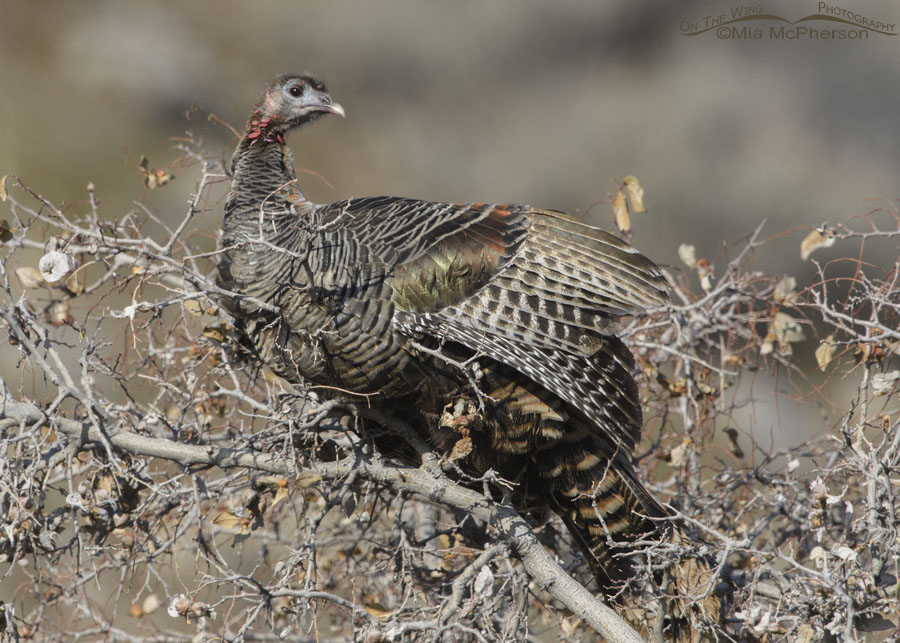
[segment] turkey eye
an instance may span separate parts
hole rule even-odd
[[[289,92],[291,96],[296,98],[301,96],[303,92],[302,86],[295,85],[289,88]]]

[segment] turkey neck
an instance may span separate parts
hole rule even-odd
[[[315,207],[306,201],[297,185],[291,153],[279,137],[252,136],[253,132],[249,125],[232,158],[233,175],[231,189],[225,202],[222,243],[223,251],[219,263],[219,283],[227,290],[276,304],[285,279],[289,274],[293,284],[299,286],[308,281],[309,270],[301,271],[291,265],[297,255],[310,246],[311,226],[306,225]],[[238,299],[227,306],[244,314],[256,309],[252,303]]]
[[[258,237],[260,230],[260,211],[263,204],[264,222],[289,216],[295,219],[296,213],[291,209],[306,204],[305,198],[297,185],[291,150],[282,142],[281,135],[253,136],[253,131],[249,126],[237,147],[232,159],[233,176],[231,190],[225,205],[224,230],[226,239],[233,242],[246,240],[249,236]],[[268,236],[273,233],[273,226],[262,225],[263,235]],[[235,238],[235,232],[244,238]]]

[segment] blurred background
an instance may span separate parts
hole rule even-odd
[[[658,263],[678,265],[677,247],[684,241],[696,245],[698,256],[717,257],[725,241],[734,242],[768,219],[767,234],[828,221],[836,224],[890,203],[900,195],[900,91],[900,37],[870,33],[868,40],[720,40],[714,30],[695,36],[682,35],[684,24],[731,12],[742,4],[728,1],[667,3],[495,0],[489,3],[338,0],[192,3],[99,1],[88,4],[58,1],[3,3],[1,29],[0,174],[14,173],[56,204],[85,201],[87,183],[95,183],[104,216],[118,217],[147,195],[136,163],[145,154],[154,166],[174,161],[170,141],[195,125],[207,149],[227,159],[235,140],[228,128],[204,117],[207,112],[240,129],[257,95],[271,76],[288,71],[310,71],[323,78],[348,118],[326,118],[290,139],[298,166],[320,174],[300,180],[309,197],[321,201],[380,194],[454,201],[518,202],[585,214],[596,225],[615,227],[608,200],[625,174],[640,177],[649,213],[635,218],[635,244]],[[765,270],[794,274],[801,284],[809,283],[813,269],[798,256],[804,228],[774,250],[762,249]],[[151,195],[153,208],[172,225],[181,220],[194,185],[190,170]],[[900,7],[892,0],[855,0],[845,8],[873,20],[900,24]],[[818,12],[818,1],[784,1],[750,6],[793,20]],[[211,247],[221,212],[214,210],[199,219]],[[817,253],[825,261],[847,251],[837,246]],[[191,125],[185,115],[194,104],[204,111]]]
[[[871,35],[867,41],[719,40],[714,30],[698,36],[682,36],[680,23],[731,12],[740,2],[600,2],[500,0],[488,3],[342,0],[324,3],[290,1],[185,3],[152,0],[132,3],[4,2],[1,29],[0,174],[15,173],[56,203],[85,198],[85,184],[94,182],[109,215],[127,208],[143,189],[133,165],[143,153],[153,162],[165,151],[167,138],[182,135],[188,125],[184,114],[194,103],[240,129],[256,96],[269,78],[284,71],[309,71],[321,76],[347,111],[346,121],[331,117],[291,139],[299,166],[321,173],[334,188],[310,177],[303,183],[310,195],[322,201],[381,193],[441,200],[519,202],[577,212],[608,196],[623,176],[635,173],[645,186],[649,216],[635,221],[638,246],[661,262],[675,262],[678,242],[691,241],[707,256],[767,218],[771,233],[799,224],[842,221],[873,208],[869,199],[895,199],[900,175],[900,36]],[[894,1],[855,1],[847,8],[873,19],[900,24],[900,9]],[[169,186],[160,214],[176,221],[191,190],[188,176]],[[762,8],[792,20],[816,12],[818,3],[781,1]],[[207,147],[230,155],[230,134],[223,126],[206,126]],[[608,206],[591,211],[597,224],[614,226]],[[798,252],[784,268],[801,271]]]

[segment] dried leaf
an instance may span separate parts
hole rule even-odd
[[[77,263],[74,257],[65,253],[54,250],[43,255],[39,261],[38,268],[44,280],[50,284],[54,284],[60,281],[70,273],[76,269]]]
[[[466,429],[473,419],[473,415],[476,411],[475,407],[469,399],[465,397],[459,397],[445,406],[440,419],[440,426],[457,432],[461,432],[463,436],[467,435]]]
[[[900,356],[900,341],[893,341],[885,340],[882,344],[886,351],[894,354]]]
[[[158,168],[150,168],[148,159],[144,156],[141,157],[140,165],[143,175],[145,184],[150,189],[155,189],[164,186],[175,178],[174,174],[170,173]]]
[[[697,263],[695,246],[690,244],[682,243],[678,249],[679,258],[691,269],[695,268]]]
[[[197,317],[201,317],[203,313],[203,310],[199,301],[195,299],[188,299],[183,302],[183,306],[186,311],[191,315]]]
[[[482,595],[489,598],[492,595],[493,591],[494,576],[489,565],[485,565],[479,572],[476,577],[474,584],[474,593],[477,595]]]
[[[214,619],[217,615],[210,605],[199,602],[194,602],[184,594],[177,594],[172,598],[167,609],[168,615],[174,618],[182,615],[189,623],[191,618],[209,617]]]
[[[777,312],[772,324],[771,329],[775,336],[777,341],[782,344],[787,343],[793,343],[803,341],[805,337],[801,324],[795,319],[786,313],[782,312]]]
[[[672,449],[669,454],[669,460],[673,467],[680,467],[685,463],[688,452],[688,448],[690,444],[689,440],[685,439],[682,443]]]
[[[726,354],[723,358],[723,363],[730,366],[740,367],[743,366],[745,360],[742,356],[735,354]]]
[[[64,301],[57,301],[52,304],[47,311],[48,320],[53,327],[58,327],[71,324],[74,320],[70,312],[69,300]]]
[[[157,610],[161,606],[161,602],[159,598],[156,594],[149,594],[144,600],[141,605],[142,610],[145,615],[150,614]]]
[[[833,553],[840,558],[845,561],[854,561],[857,557],[857,553],[852,549],[846,546],[839,546],[833,549]]]
[[[295,488],[302,489],[310,487],[322,480],[321,475],[310,473],[303,473],[295,480],[294,485]]]
[[[7,221],[5,220],[0,220],[0,242],[4,243],[10,241],[13,237],[11,229]]]
[[[823,559],[826,555],[825,549],[818,545],[813,547],[809,554],[809,558],[813,560]]]
[[[97,477],[94,482],[94,490],[103,490],[107,492],[111,492],[115,486],[115,480],[113,476],[106,474],[102,474]]]
[[[679,379],[668,382],[668,387],[671,397],[677,397],[683,395],[687,390],[687,380],[683,378],[679,378]]]
[[[559,623],[562,628],[563,632],[566,637],[573,637],[581,623],[580,619],[574,618],[570,619],[566,618],[560,620]]]
[[[225,341],[227,329],[227,325],[223,324],[218,326],[212,326],[204,328],[202,332],[203,336],[220,343]]]
[[[168,615],[173,618],[185,615],[189,609],[191,602],[184,594],[177,594],[172,599],[167,609]]]
[[[137,604],[133,604],[129,610],[129,616],[136,619],[141,618],[144,614],[143,610],[141,606]]]
[[[85,506],[84,499],[80,493],[76,491],[72,491],[74,492],[68,494],[65,499],[66,505],[86,511],[87,510]]]
[[[449,456],[449,461],[455,461],[465,457],[472,451],[473,447],[470,437],[464,436],[454,444],[454,445]]]
[[[33,267],[29,266],[24,266],[16,269],[16,275],[24,288],[38,288],[48,286],[40,272],[40,271]]]
[[[816,250],[820,248],[827,248],[833,246],[835,242],[834,237],[826,236],[819,230],[813,230],[805,237],[801,244],[801,259],[805,261]]]
[[[286,486],[279,488],[276,492],[273,501],[273,507],[277,505],[282,501],[288,498],[289,494],[288,490]]]
[[[253,488],[258,491],[268,490],[272,491],[276,490],[280,487],[286,486],[287,482],[286,479],[280,476],[272,475],[261,475],[253,478],[252,480]]]
[[[8,198],[8,195],[6,187],[6,181],[9,175],[7,174],[0,178],[0,201],[6,202]]]
[[[262,491],[267,491],[274,492],[274,498],[271,505],[275,506],[289,496],[289,483],[287,479],[279,476],[269,475],[265,476],[259,476],[253,479],[253,485],[255,490]]]
[[[146,183],[149,189],[153,189],[161,187],[174,180],[175,175],[160,169],[154,168],[149,175],[146,176]]]
[[[615,214],[616,224],[619,230],[623,232],[628,232],[631,227],[630,215],[628,211],[627,203],[625,195],[622,190],[618,190],[613,201],[613,209]]]
[[[872,385],[875,396],[886,395],[894,390],[900,380],[900,371],[897,370],[886,373],[877,373],[872,376]]]
[[[698,394],[698,397],[703,396],[715,396],[717,392],[716,388],[707,384],[703,382],[696,382],[694,387]]]
[[[784,276],[779,282],[774,289],[773,296],[776,302],[785,305],[792,305],[796,297],[796,293],[795,291],[797,283],[795,278],[791,276]]]
[[[258,521],[261,523],[262,517],[266,510],[268,505],[268,500],[266,496],[255,495],[247,507],[247,508]]]
[[[365,606],[366,611],[372,616],[383,622],[387,621],[392,615],[393,611],[388,609],[379,603],[367,603]]]
[[[821,477],[817,477],[810,485],[810,489],[816,498],[821,501],[828,496],[828,491],[827,487],[825,483]]]
[[[216,516],[213,521],[214,524],[226,530],[239,532],[241,534],[247,534],[250,530],[250,520],[246,518],[242,518],[229,511],[223,511]]]
[[[696,269],[701,282],[701,286],[704,291],[707,292],[712,288],[712,267],[705,258],[699,258],[696,263]]]
[[[630,207],[631,212],[641,214],[647,211],[643,203],[643,197],[644,191],[637,178],[631,175],[624,177],[623,183]]]
[[[820,370],[824,371],[833,358],[835,350],[834,335],[832,334],[824,339],[816,350],[815,355]]]
[[[785,357],[789,357],[793,355],[793,349],[790,343],[784,342],[786,343],[778,343],[777,345],[778,355]]]
[[[343,497],[341,504],[342,511],[347,518],[351,517],[355,512],[358,505],[358,500],[356,494],[352,492],[347,492]]]

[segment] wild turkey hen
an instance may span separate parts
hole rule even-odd
[[[356,394],[403,411],[438,453],[446,453],[466,433],[474,447],[458,464],[477,476],[490,468],[519,483],[524,509],[548,505],[561,516],[608,594],[630,573],[630,561],[610,544],[673,532],[665,512],[636,479],[630,457],[641,432],[641,412],[630,350],[613,334],[618,317],[666,302],[665,282],[654,264],[617,237],[575,221],[560,212],[517,205],[439,203],[396,197],[355,198],[328,204],[308,202],[298,187],[291,153],[284,143],[285,133],[324,114],[345,114],[319,81],[306,75],[285,75],[270,83],[255,107],[232,159],[232,188],[225,205],[220,285],[235,294],[227,304],[260,359],[288,381],[305,381]],[[440,414],[453,400],[478,398],[484,405],[477,418],[455,428],[440,427]]]

